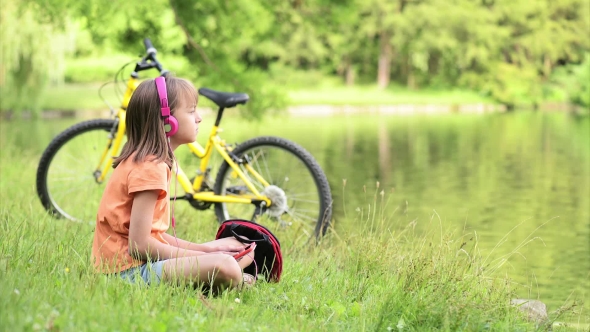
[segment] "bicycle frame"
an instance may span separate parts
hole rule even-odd
[[[189,143],[188,146],[191,152],[201,160],[197,175],[192,183],[177,163],[176,166],[177,179],[185,193],[193,199],[206,202],[219,203],[234,203],[253,204],[259,202],[263,202],[267,207],[271,205],[271,201],[257,190],[253,183],[232,158],[228,152],[229,150],[224,141],[218,136],[219,128],[216,123],[212,128],[206,146],[202,147],[198,142]],[[206,175],[208,165],[212,154],[215,149],[230,166],[233,170],[233,175],[241,178],[254,195],[237,195],[233,196],[217,195],[209,191],[205,192],[201,192],[201,187]],[[125,134],[125,123],[126,111],[131,97],[139,83],[137,77],[131,76],[127,83],[122,105],[116,115],[118,124],[116,133],[110,133],[108,142],[102,154],[94,173],[97,182],[103,182],[112,165],[114,159],[120,150]],[[244,166],[247,172],[266,187],[270,184],[246,162]]]

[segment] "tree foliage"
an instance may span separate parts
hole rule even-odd
[[[62,80],[65,67],[65,56],[73,51],[75,43],[69,20],[64,20],[58,25],[54,24],[41,13],[39,6],[35,3],[27,3],[21,4],[11,1],[2,2],[0,14],[0,109],[36,109],[39,99],[30,97],[39,95],[48,82],[58,82]]]
[[[582,64],[590,49],[590,4],[583,0],[375,0],[245,0],[237,1],[147,0],[140,2],[97,0],[77,2],[69,0],[23,0],[19,6],[9,0],[2,13],[2,59],[3,67],[0,85],[6,92],[9,80],[20,86],[31,80],[41,82],[60,74],[47,63],[62,61],[70,48],[53,49],[55,40],[67,35],[68,23],[77,22],[91,37],[93,47],[97,49],[109,44],[111,48],[138,54],[142,52],[141,38],[150,37],[163,53],[183,56],[190,64],[190,69],[180,74],[219,89],[248,91],[253,99],[246,115],[258,117],[266,110],[284,106],[283,90],[273,82],[289,81],[283,76],[290,70],[312,70],[339,76],[348,84],[375,82],[384,89],[392,81],[412,88],[431,87],[458,87],[472,89],[510,106],[543,101],[550,89],[566,89],[571,85],[586,87],[579,80],[588,76],[581,72],[589,67]],[[568,94],[571,101],[587,105],[587,98]],[[27,27],[14,33],[8,28],[13,26]],[[24,11],[28,15],[9,15],[16,10]],[[51,62],[45,57],[49,52],[55,57]],[[23,70],[31,73],[23,79]],[[35,65],[28,69],[27,62]],[[76,48],[77,55],[84,53]]]

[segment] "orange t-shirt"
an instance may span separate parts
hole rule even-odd
[[[97,271],[105,273],[117,273],[145,263],[132,257],[128,251],[129,247],[128,242],[131,210],[135,192],[149,190],[160,190],[156,204],[152,221],[151,236],[163,243],[168,244],[161,235],[169,229],[169,199],[168,190],[171,171],[164,162],[150,161],[154,157],[147,157],[146,161],[134,163],[132,155],[115,168],[107,184],[100,203],[98,211],[92,249],[92,258]]]

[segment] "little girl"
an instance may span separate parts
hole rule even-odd
[[[219,288],[234,287],[255,282],[253,277],[242,273],[242,269],[252,264],[253,254],[245,256],[238,261],[232,257],[244,249],[244,245],[233,238],[227,238],[202,244],[193,243],[179,239],[166,233],[169,227],[169,206],[170,198],[169,187],[174,158],[173,151],[180,145],[195,141],[201,119],[196,110],[198,95],[192,84],[184,79],[169,77],[159,77],[141,82],[130,100],[126,114],[126,132],[128,140],[119,156],[113,163],[114,171],[106,186],[99,206],[92,250],[92,257],[97,271],[108,274],[116,274],[133,282],[140,276],[147,284],[157,284],[162,281],[178,284],[188,283],[195,286],[202,283]],[[174,215],[172,221],[174,228]]]

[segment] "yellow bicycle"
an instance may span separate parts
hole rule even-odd
[[[187,200],[191,206],[199,210],[205,210],[213,206],[219,222],[235,218],[253,220],[276,232],[281,239],[289,237],[289,243],[298,243],[324,234],[331,220],[331,193],[325,174],[310,153],[295,143],[279,137],[266,136],[253,138],[235,146],[230,145],[220,138],[220,124],[224,110],[248,102],[249,96],[244,93],[229,93],[200,88],[199,94],[211,100],[219,107],[215,121],[205,147],[196,142],[188,145],[192,154],[200,159],[200,165],[193,180],[189,179],[178,164],[177,181],[186,195],[176,198]],[[75,124],[55,137],[43,153],[38,166],[36,182],[38,195],[45,209],[55,217],[78,221],[94,222],[105,182],[112,167],[112,161],[119,153],[125,141],[125,111],[131,96],[139,83],[139,72],[156,68],[162,76],[167,72],[157,60],[156,50],[148,39],[144,39],[147,53],[136,65],[128,80],[121,107],[111,119],[95,119]],[[211,182],[209,162],[215,150],[223,159],[215,179]]]

